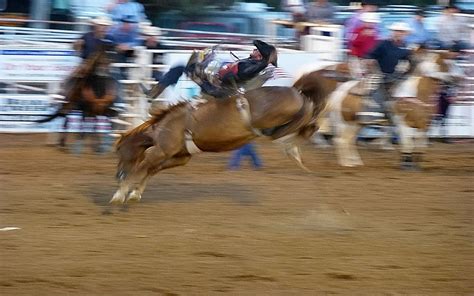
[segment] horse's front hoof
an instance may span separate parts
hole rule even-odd
[[[142,197],[140,192],[136,190],[133,190],[130,194],[127,200],[127,202],[138,202],[141,200],[141,196]]]
[[[109,202],[109,204],[121,205],[124,204],[125,200],[125,196],[121,194],[118,194],[116,193]]]

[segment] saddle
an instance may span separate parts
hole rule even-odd
[[[369,125],[383,125],[388,124],[389,113],[387,105],[387,102],[381,101],[377,101],[375,97],[375,93],[382,83],[382,76],[378,75],[370,75],[358,82],[348,93],[357,96],[362,97],[363,101],[363,106],[361,111],[356,114],[359,123]]]

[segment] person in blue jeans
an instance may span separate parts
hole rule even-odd
[[[240,164],[242,157],[246,156],[250,157],[250,159],[255,170],[256,169],[261,169],[262,167],[262,162],[255,149],[255,145],[252,143],[248,143],[238,149],[234,151],[229,163],[229,169],[232,170],[237,170],[240,168]]]

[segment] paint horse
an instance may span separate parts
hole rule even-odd
[[[396,84],[390,89],[393,100],[389,104],[389,110],[392,115],[393,121],[399,132],[401,148],[401,165],[403,169],[414,169],[418,167],[422,154],[428,145],[427,132],[431,121],[436,109],[433,98],[441,81],[450,81],[457,78],[451,73],[453,62],[447,58],[447,52],[430,52],[420,49],[415,54],[416,65],[414,70],[407,78]],[[328,103],[332,118],[335,122],[335,143],[340,165],[351,167],[364,165],[356,147],[357,135],[364,123],[358,120],[357,114],[365,110],[365,97],[351,91],[358,87],[361,81],[348,81],[339,86],[335,92],[331,94]]]

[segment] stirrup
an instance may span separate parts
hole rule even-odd
[[[388,121],[386,118],[385,114],[380,112],[357,112],[356,114],[356,118],[359,123],[365,125],[379,125],[383,124]]]
[[[364,102],[365,106],[371,109],[379,110],[383,108],[374,100],[370,98],[365,97],[364,100]]]

